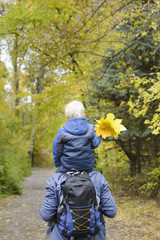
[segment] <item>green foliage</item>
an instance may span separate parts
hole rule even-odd
[[[51,151],[47,150],[47,145],[41,144],[43,143],[35,142],[40,138],[36,137],[36,141],[35,140],[33,152],[34,158],[33,167],[53,167],[53,157]],[[52,138],[48,138],[49,141],[50,139],[49,146],[50,146],[52,141],[53,135]]]
[[[1,114],[1,118],[3,117],[3,125],[1,124],[0,128],[1,132],[0,145],[0,161],[1,165],[0,170],[0,193],[3,195],[16,194],[20,194],[21,192],[21,184],[23,180],[23,177],[29,174],[30,172],[30,161],[28,153],[29,147],[28,141],[26,141],[25,137],[20,129],[20,125],[16,122],[13,123],[13,115],[12,115],[12,119],[8,119],[11,115],[5,114],[5,116],[3,112],[3,116]]]
[[[125,180],[124,180],[129,174],[129,162],[125,154],[121,150],[119,146],[114,142],[110,141],[111,142],[104,141],[103,140],[98,148],[96,156],[97,156],[96,163],[96,170],[101,171],[102,171],[104,176],[105,176],[109,183],[111,188],[113,191],[117,191],[124,190],[125,186]]]
[[[0,190],[1,194],[7,195],[12,194],[20,194],[22,189],[21,188],[21,184],[23,180],[23,177],[28,175],[30,172],[30,161],[26,153],[26,156],[25,154],[26,150],[24,146],[23,149],[20,149],[19,146],[22,142],[17,143],[16,144],[11,141],[11,144],[15,145],[14,146],[10,146],[6,144],[6,145],[0,160],[2,165],[1,164],[0,179]],[[26,142],[24,141],[23,141],[24,144]]]
[[[23,177],[28,175],[30,172],[30,160],[28,154],[28,148],[26,147],[26,143],[25,139],[21,138],[20,139],[18,134],[14,137],[12,137],[8,135],[7,137],[7,141],[4,146],[2,142],[1,142],[1,146],[0,151],[1,152],[0,157],[0,161],[1,165],[0,170],[0,193],[3,195],[16,194],[20,194],[21,192],[21,184],[23,180]],[[1,139],[1,141],[4,140],[5,139]],[[17,142],[17,138],[19,138],[18,140]]]
[[[139,92],[138,99],[137,99],[133,101],[131,97],[128,103],[129,107],[130,105],[129,111],[133,113],[133,115],[137,118],[141,116],[145,116],[145,124],[149,125],[149,128],[152,129],[152,133],[156,135],[160,133],[160,95],[159,91],[160,83],[160,74],[159,72],[155,74],[151,73],[151,76],[148,78],[136,78],[136,76],[133,80],[134,84],[137,88]]]
[[[142,194],[146,194],[150,197],[154,197],[156,196],[160,197],[160,167],[157,167],[155,168],[149,172],[148,171],[144,179],[144,181],[145,183],[139,188]]]
[[[19,58],[19,62],[28,64],[33,67],[39,68],[43,65],[50,69],[62,71],[66,70],[76,72],[76,74],[90,75],[90,71],[94,70],[95,66],[99,64],[104,52],[106,44],[103,43],[112,41],[112,36],[110,36],[108,32],[112,32],[122,17],[122,9],[126,9],[131,4],[131,0],[125,0],[117,3],[117,0],[113,0],[105,1],[101,0],[97,2],[90,0],[87,1],[83,0],[79,1],[69,0],[65,1],[61,0],[57,1],[47,0],[35,1],[27,0],[20,0],[15,4],[11,4],[8,8],[5,15],[0,20],[0,33],[9,41],[10,53],[14,59],[17,54]],[[15,49],[14,42],[15,37],[18,37],[17,46],[18,49]],[[28,66],[27,69],[29,71]]]
[[[118,139],[107,139],[116,141],[126,155],[130,166],[130,176],[126,177],[126,185],[128,189],[137,193],[140,192],[140,187],[148,182],[145,174],[143,178],[143,172],[147,173],[153,171],[157,166],[157,160],[159,156],[159,135],[155,138],[151,133],[158,134],[159,132],[159,76],[159,37],[158,39],[160,13],[158,4],[147,1],[142,3],[138,2],[133,3],[131,11],[126,11],[126,15],[121,23],[116,28],[114,32],[114,39],[119,36],[119,41],[110,45],[106,50],[106,57],[102,58],[103,66],[93,73],[88,99],[91,107],[96,108],[96,113],[91,119],[97,118],[97,114],[101,115],[104,111],[105,115],[110,112],[114,113],[117,118],[123,119],[123,123],[126,127],[127,131],[119,135]],[[113,154],[115,163],[118,156]],[[150,169],[146,171],[146,165]],[[148,192],[151,185],[148,185]],[[149,124],[149,130],[146,124]],[[155,183],[158,182],[155,177]],[[103,166],[103,161],[101,158],[102,164]]]
[[[147,163],[151,168],[155,168],[159,152],[159,137],[152,136],[151,132],[157,133],[159,129],[159,96],[156,90],[158,86],[159,58],[159,1],[134,1],[126,0],[117,2],[117,0],[101,1],[47,0],[22,0],[7,6],[7,10],[0,19],[0,33],[7,41],[14,68],[10,83],[11,88],[8,95],[4,88],[7,77],[4,67],[0,68],[0,106],[2,123],[0,123],[1,130],[0,143],[0,152],[2,165],[1,178],[4,186],[9,186],[6,182],[13,182],[12,192],[20,192],[19,184],[30,167],[28,151],[32,157],[33,165],[43,166],[50,165],[52,141],[58,129],[65,122],[64,111],[65,104],[74,99],[81,100],[87,107],[87,118],[91,123],[95,123],[95,119],[107,112],[113,112],[117,118],[122,118],[124,124],[128,130],[119,136],[111,149],[100,149],[97,168],[105,168],[106,174],[111,180],[114,186],[122,181],[123,177],[127,175],[130,167],[132,177],[142,171]],[[23,63],[25,72],[20,74],[20,68]],[[147,82],[149,78],[155,81],[143,84],[144,78]],[[150,124],[150,130],[144,123]],[[89,89],[89,94],[86,89],[92,83]],[[121,148],[117,149],[117,143]],[[114,174],[116,178],[112,179]]]
[[[1,131],[0,138],[0,193],[1,197],[11,194],[21,194],[21,184],[23,180],[23,177],[29,174],[31,169],[30,168],[30,162],[28,153],[29,149],[29,143],[27,139],[26,140],[26,135],[22,127],[22,122],[15,115],[14,109],[12,109],[9,96],[5,90],[4,85],[5,87],[6,80],[8,76],[3,64],[2,72],[0,70],[0,83],[1,81],[0,90],[0,133]],[[6,74],[3,73],[6,72]]]
[[[143,172],[140,174],[133,177],[129,176],[124,179],[125,183],[124,185],[124,189],[125,191],[129,191],[130,194],[137,195],[142,197],[143,196],[153,198],[159,198],[160,196],[160,168],[158,167],[154,167],[156,168],[143,169]]]

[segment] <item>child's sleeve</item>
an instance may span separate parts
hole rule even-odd
[[[59,156],[58,150],[58,146],[57,148],[58,144],[58,141],[61,135],[62,131],[61,127],[60,129],[59,129],[57,134],[53,140],[52,152],[53,154],[54,163],[55,167],[59,167],[60,166],[59,163],[58,154]]]
[[[92,129],[94,133],[94,135],[92,141],[92,149],[94,149],[98,147],[101,141],[102,137],[101,136],[99,137],[96,136],[96,133],[94,129],[94,125],[90,124],[89,123],[90,129]]]

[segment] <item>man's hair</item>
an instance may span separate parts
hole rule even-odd
[[[68,119],[79,117],[84,117],[84,111],[85,109],[82,103],[76,100],[75,100],[71,102],[67,104],[67,105],[65,109],[65,114]]]

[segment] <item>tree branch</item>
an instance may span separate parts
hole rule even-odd
[[[82,70],[81,70],[79,65],[77,61],[73,58],[74,53],[72,53],[68,55],[70,56],[73,63],[73,64],[77,66],[80,71],[81,74],[84,75]],[[74,68],[74,70],[75,70],[75,69]]]
[[[75,32],[68,37],[69,38],[70,38],[74,35],[81,31],[93,17],[99,9],[103,6],[106,1],[107,3],[107,0],[104,0],[100,5],[93,13],[85,23]]]
[[[133,0],[131,0],[131,1],[124,5],[119,8],[109,15],[108,15],[103,19],[100,21],[98,25],[96,24],[91,28],[85,32],[87,33],[92,30],[99,25],[104,21],[111,16],[114,16],[115,13],[121,10],[125,7],[132,3],[133,2],[135,1]],[[124,1],[120,1],[120,3],[122,2]]]
[[[109,58],[104,55],[98,54],[93,52],[81,51],[77,51],[79,50],[75,51],[69,54],[69,55],[72,54],[76,54],[80,53],[85,54],[93,55],[104,58]],[[64,57],[68,56],[68,54],[64,56]]]

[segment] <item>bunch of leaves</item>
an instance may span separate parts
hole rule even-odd
[[[99,123],[95,125],[95,129],[97,137],[98,136],[102,136],[103,139],[104,137],[104,139],[108,137],[116,137],[121,133],[119,132],[124,131],[127,129],[121,124],[122,120],[123,119],[115,119],[115,118],[114,114],[110,113],[109,113],[105,119],[103,118],[99,119],[101,120],[95,120]]]

